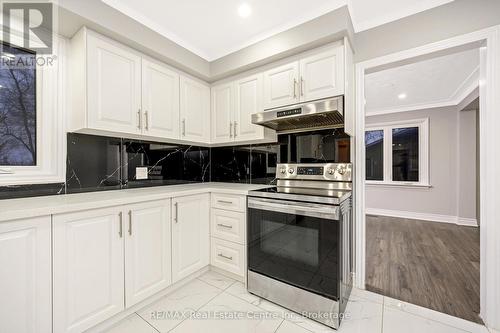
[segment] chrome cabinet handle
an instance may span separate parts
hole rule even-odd
[[[233,226],[222,224],[217,224],[218,226],[230,229],[234,228],[233,227]]]
[[[129,214],[129,225],[128,232],[131,237],[132,233],[132,212],[130,209]]]
[[[231,121],[229,124],[229,135],[231,139],[233,136],[233,124]]]
[[[141,109],[138,109],[138,113],[137,111],[138,117],[138,129],[141,129],[142,127],[142,122]]]
[[[182,136],[185,136],[186,134],[186,121],[184,118],[182,121]]]
[[[144,114],[145,118],[145,129],[148,130],[149,130],[149,122],[148,111],[146,110]]]
[[[119,237],[122,238],[123,236],[123,214],[121,211],[119,214],[119,221],[120,219],[119,228]]]
[[[296,89],[297,85],[297,81],[294,77],[293,86],[293,98],[296,98],[297,96]]]
[[[219,253],[218,256],[229,260],[233,260],[233,259],[232,255],[231,257],[226,256],[221,253]]]
[[[238,137],[237,136],[237,124],[238,124],[235,120],[234,123],[234,138]]]
[[[178,223],[178,203],[176,203],[178,202],[174,203],[174,222],[177,223]]]
[[[227,204],[233,204],[233,202],[231,201],[221,200],[217,200],[218,203]]]
[[[304,82],[303,77],[301,77],[300,82],[300,92],[301,96],[304,96],[304,87],[303,89]]]

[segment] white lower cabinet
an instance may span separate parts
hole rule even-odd
[[[167,287],[171,284],[171,234],[170,211],[170,200],[162,200],[137,204],[129,207],[127,214],[128,223],[124,237],[125,241],[125,293],[126,307],[132,306]]]
[[[211,265],[240,276],[245,276],[245,246],[237,243],[227,241],[212,237],[211,240]]]
[[[0,223],[0,332],[30,333],[52,333],[52,319],[51,288],[52,284],[51,273],[51,220],[50,216]]]
[[[172,277],[174,283],[208,265],[209,263],[209,231],[210,209],[210,194],[195,195],[172,198],[173,216],[172,221]]]
[[[105,320],[124,309],[124,247],[123,240],[124,234],[122,212],[122,207],[114,207],[53,216],[53,277],[54,293],[53,297],[54,325],[54,333],[68,332],[81,332]]]
[[[103,321],[169,286],[171,282],[170,200],[159,200],[125,207],[121,206],[53,216],[54,254],[53,258],[54,306],[54,333],[67,332],[81,332]]]

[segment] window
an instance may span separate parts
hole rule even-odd
[[[64,127],[65,122],[63,110],[66,103],[64,89],[66,82],[65,67],[67,40],[55,35],[52,55],[38,55],[33,52],[14,45],[5,44],[1,40],[0,86],[0,186],[11,185],[34,184],[63,182],[65,178],[65,157],[66,145]],[[10,32],[23,37],[22,33],[12,28]],[[13,58],[15,66],[8,65]],[[34,40],[34,46],[38,42]],[[52,61],[47,60],[52,57]]]
[[[37,164],[36,115],[36,71],[34,67],[28,66],[21,68],[10,68],[6,66],[0,69],[0,167],[23,166],[34,166]],[[31,58],[36,57],[36,54],[30,51],[3,44],[1,57],[7,60],[21,61],[25,63],[29,63]]]
[[[417,185],[428,186],[429,173],[428,172],[428,142],[429,138],[428,131],[428,119],[420,119],[401,122],[394,122],[382,124],[368,125],[365,134],[366,160],[366,179],[368,184],[407,185]]]

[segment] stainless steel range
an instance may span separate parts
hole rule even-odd
[[[323,164],[278,164],[276,169],[277,187],[251,191],[248,198],[248,291],[334,328],[339,327],[352,287],[353,247],[352,240],[353,230],[351,214],[352,210],[352,164],[327,163]]]

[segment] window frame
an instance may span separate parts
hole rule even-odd
[[[422,118],[416,119],[388,122],[369,124],[365,125],[365,132],[379,130],[383,131],[383,180],[366,180],[366,175],[364,175],[366,185],[391,186],[428,187],[431,187],[430,183],[429,148],[429,143],[430,139],[429,132],[429,118]],[[392,130],[398,128],[409,128],[416,127],[419,129],[419,182],[407,181],[393,181],[393,154],[392,145],[393,141],[392,134]]]
[[[65,162],[66,150],[64,108],[66,107],[65,90],[66,79],[65,74],[67,40],[54,33],[53,44],[53,54],[56,58],[53,66],[36,66],[36,166],[0,166],[0,186],[8,186],[65,182],[66,160]],[[23,36],[21,32],[11,28],[11,33],[17,37]],[[11,42],[11,46],[22,48],[23,47]],[[4,31],[0,25],[0,35]],[[38,43],[34,39],[32,43]]]

